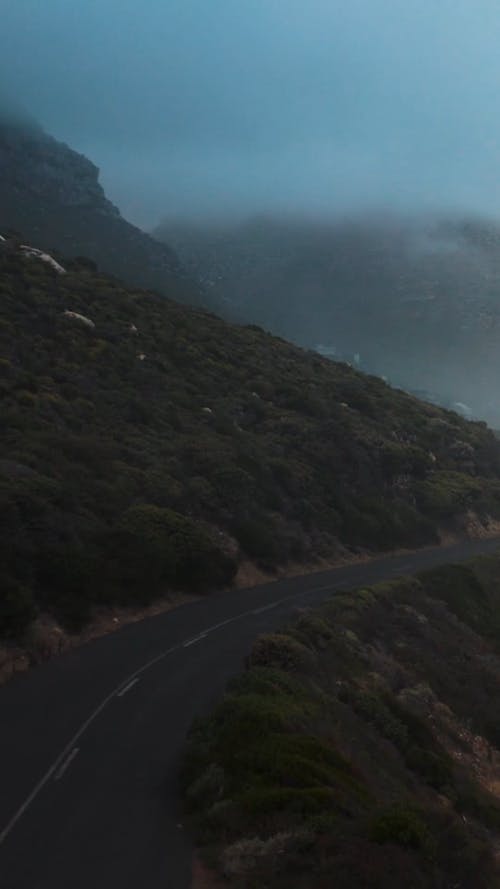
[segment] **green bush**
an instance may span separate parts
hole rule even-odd
[[[377,815],[371,822],[369,833],[370,839],[375,842],[381,844],[391,843],[414,849],[419,849],[430,854],[434,848],[435,843],[422,814],[416,809],[403,804],[399,804],[388,808]]]
[[[492,636],[500,641],[500,619],[498,609],[498,604],[489,594],[486,587],[476,574],[474,563],[443,566],[424,572],[420,575],[422,582],[429,594],[445,601],[450,611],[476,631],[487,636]]]
[[[304,818],[311,815],[315,815],[333,808],[335,798],[332,790],[323,787],[294,788],[274,787],[262,787],[248,790],[241,794],[238,800],[244,811],[254,819],[280,812],[284,812]]]
[[[301,670],[314,667],[315,659],[313,653],[304,645],[289,635],[284,633],[262,634],[254,644],[248,660],[249,666],[273,667],[287,671]]]
[[[261,666],[253,666],[229,681],[228,690],[230,694],[256,694],[274,697],[282,695],[299,698],[303,695],[303,687],[299,680],[286,671],[271,667]]]
[[[419,482],[416,488],[418,500],[423,510],[440,518],[445,518],[458,513],[464,512],[480,502],[484,492],[484,488],[479,480],[458,472],[448,471],[435,471],[427,480]]]
[[[304,703],[304,695],[299,698],[287,696],[269,697],[251,693],[228,696],[214,714],[218,749],[221,754],[228,755],[236,762],[240,751],[244,751],[254,739],[274,733],[284,731],[304,723],[312,705],[308,702]]]
[[[408,744],[408,730],[404,722],[395,715],[381,694],[363,689],[359,689],[346,685],[342,690],[341,699],[351,705],[356,712],[365,719],[374,724],[384,737],[393,742],[399,750],[405,750]]]
[[[211,586],[219,587],[232,581],[236,568],[235,561],[218,548],[200,525],[191,519],[171,510],[143,503],[127,510],[114,532],[108,536],[112,557],[112,577],[126,589],[131,590],[136,594],[141,589],[152,595],[165,587],[171,586],[183,589],[205,589]]]

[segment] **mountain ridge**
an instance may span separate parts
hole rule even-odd
[[[86,157],[49,135],[37,124],[6,115],[0,117],[0,229],[21,232],[35,247],[50,251],[56,250],[69,257],[84,256],[92,260],[108,273],[123,277],[133,285],[151,288],[182,302],[195,303],[202,301],[200,289],[187,275],[173,250],[125,220],[116,206],[109,201],[99,180],[99,171],[96,165]]]

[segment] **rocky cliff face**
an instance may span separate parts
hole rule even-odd
[[[36,124],[0,119],[0,231],[17,230],[37,248],[59,251],[69,256],[85,256],[95,261],[103,271],[122,277],[131,284],[153,289],[180,301],[196,303],[201,301],[199,289],[185,274],[175,253],[166,245],[157,241],[123,219],[118,209],[108,200],[100,183],[98,169],[90,160],[48,135]]]

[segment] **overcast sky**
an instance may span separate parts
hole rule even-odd
[[[105,190],[129,218],[148,227],[169,214],[195,215],[292,209],[325,212],[379,206],[394,208],[468,208],[500,216],[500,0],[141,0],[0,0],[0,84],[4,93],[33,113],[50,132],[86,154],[100,166]]]

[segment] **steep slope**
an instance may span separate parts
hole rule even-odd
[[[20,231],[34,246],[50,250],[56,249],[68,256],[87,256],[108,272],[120,276],[134,285],[150,287],[181,301],[200,302],[199,288],[188,279],[173,251],[122,218],[118,209],[111,204],[98,181],[99,171],[89,160],[51,137],[35,124],[0,117],[0,228]]]
[[[323,349],[327,353],[359,364],[362,369],[385,376],[394,384],[416,391],[447,406],[466,404],[472,414],[500,427],[500,405],[497,382],[500,371],[500,226],[495,222],[472,219],[367,218],[335,223],[257,219],[238,226],[184,226],[166,223],[155,233],[171,242],[192,274],[199,277],[227,317],[260,324],[304,346]]]
[[[72,626],[86,621],[93,605],[106,602],[144,603],[165,590],[210,588],[230,582],[242,559],[251,559],[268,570],[291,562],[303,564],[361,551],[375,551],[438,541],[441,527],[464,530],[473,511],[484,521],[500,514],[500,445],[484,423],[468,423],[457,415],[423,403],[372,378],[277,339],[255,327],[232,326],[203,311],[186,308],[159,295],[131,289],[83,264],[56,257],[64,271],[48,259],[4,242],[0,245],[1,375],[0,453],[2,632],[18,633],[38,609],[48,609]]]
[[[462,565],[440,567],[415,578],[405,578],[336,596],[319,609],[302,609],[294,622],[281,631],[260,637],[251,649],[246,672],[232,682],[225,697],[210,718],[197,722],[191,734],[184,770],[185,798],[207,859],[225,879],[219,884],[237,889],[382,889],[460,887],[464,889],[496,889],[500,883],[500,738],[498,714],[500,703],[500,559],[498,555]]]

